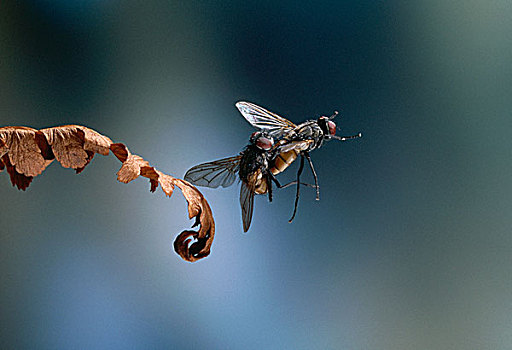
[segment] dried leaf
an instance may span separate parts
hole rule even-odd
[[[2,172],[5,167],[5,166],[2,160],[2,157],[7,153],[8,149],[6,146],[4,141],[2,140],[4,139],[0,139],[0,172]]]
[[[160,185],[164,193],[170,197],[173,193],[175,186],[179,187],[188,203],[189,218],[195,218],[194,226],[200,225],[198,231],[187,230],[178,235],[174,243],[175,251],[184,259],[191,262],[199,260],[209,255],[215,232],[215,225],[211,208],[204,197],[197,188],[185,181],[163,173],[154,168],[140,156],[132,154],[123,143],[114,143],[107,137],[102,135],[91,129],[76,125],[63,126],[37,130],[25,127],[6,127],[0,128],[0,172],[5,168],[10,176],[12,184],[23,190],[29,186],[33,178],[38,175],[55,159],[64,167],[75,169],[78,174],[90,163],[96,153],[108,155],[110,151],[123,163],[116,176],[120,182],[127,183],[141,176],[149,179],[152,193]]]
[[[142,167],[141,170],[141,175],[149,179],[150,181],[150,190],[151,192],[155,192],[156,188],[158,187],[159,181],[159,174],[173,178],[170,176],[162,173],[156,170],[155,168],[151,167]],[[163,183],[162,187],[165,193],[170,197],[172,194],[172,188],[170,192],[166,191],[166,190]]]
[[[60,162],[63,167],[76,169],[80,172],[90,161],[93,157],[87,151],[97,152],[104,155],[108,154],[109,147],[112,141],[90,129],[84,127],[73,125],[50,128],[41,130],[41,133],[45,136],[48,143],[51,147],[56,159]],[[105,152],[105,146],[108,145]]]
[[[0,139],[4,142],[3,153],[8,155],[10,165],[12,165],[19,174],[22,174],[28,177],[33,177],[39,175],[51,162],[44,159],[36,142],[35,134],[36,130],[34,129],[23,127],[9,127],[5,128],[0,128]]]
[[[124,163],[127,159],[129,154],[129,152],[127,148],[124,144],[120,143],[114,143],[110,145],[110,149],[119,160]]]
[[[121,168],[117,173],[118,177],[118,181],[125,183],[127,183],[135,179],[140,176],[142,166],[149,166],[149,163],[139,156],[130,154],[127,159],[123,164]]]
[[[174,190],[175,184],[176,179],[171,176],[162,173],[158,171],[156,171],[156,173],[158,177],[158,181],[160,184],[164,193],[170,198]]]
[[[87,166],[93,158],[95,153],[92,151],[87,150],[86,152],[87,156],[86,162],[84,166],[82,167],[76,168],[75,170],[77,174],[81,173],[84,169],[86,165]]]
[[[26,190],[26,189],[30,184],[33,178],[32,176],[26,176],[17,172],[15,168],[10,162],[8,155],[7,154],[2,157],[2,163],[5,164],[6,169],[9,175],[10,175],[10,179],[13,186],[17,186],[18,189],[22,190]]]
[[[56,158],[45,136],[41,131],[37,131],[35,134],[35,140],[38,146],[41,151],[41,154],[45,160],[52,160]]]
[[[87,151],[91,151],[95,153],[101,154],[105,156],[109,154],[110,148],[112,141],[107,137],[91,129],[83,127],[74,126],[84,133],[84,149]]]
[[[0,133],[0,158],[5,154],[7,153],[8,149],[4,140],[2,137],[2,135],[4,134]]]

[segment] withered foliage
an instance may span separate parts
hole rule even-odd
[[[150,182],[150,191],[154,192],[159,185],[167,196],[171,196],[176,185],[181,191],[188,203],[189,219],[196,218],[193,227],[199,225],[198,231],[187,230],[178,235],[174,243],[174,250],[185,260],[191,262],[199,260],[209,255],[215,232],[215,225],[211,209],[206,200],[199,190],[188,182],[163,173],[153,167],[140,156],[132,154],[123,143],[114,143],[107,137],[89,128],[77,125],[69,125],[38,130],[26,127],[0,127],[0,173],[5,169],[10,176],[12,184],[21,190],[26,190],[35,176],[40,175],[53,160],[57,160],[63,167],[74,169],[78,174],[88,165],[96,153],[107,156],[111,151],[123,164],[117,174],[117,180],[126,184],[140,176],[148,178]]]

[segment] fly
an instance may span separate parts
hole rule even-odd
[[[347,136],[341,137],[336,135],[336,125],[332,120],[336,117],[337,111],[330,117],[322,116],[315,120],[309,120],[303,123],[296,125],[288,120],[259,106],[249,102],[239,101],[236,106],[244,117],[250,124],[266,133],[271,137],[276,138],[277,142],[274,147],[276,151],[272,158],[269,171],[274,176],[282,172],[300,156],[300,165],[297,173],[296,188],[296,195],[294,209],[292,216],[288,222],[292,222],[296,214],[300,191],[300,176],[303,170],[304,164],[304,157],[308,162],[314,178],[316,193],[316,199],[319,200],[319,188],[317,176],[309,152],[322,146],[324,142],[333,139],[343,141],[362,137],[361,133],[351,136]]]

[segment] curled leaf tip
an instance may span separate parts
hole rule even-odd
[[[178,235],[174,242],[174,249],[178,255],[179,255],[185,260],[190,262],[194,262],[198,260],[202,259],[206,257],[210,254],[210,250],[211,242],[209,238],[210,237],[198,238],[199,233],[195,231],[187,230]]]
[[[175,185],[180,188],[188,203],[189,218],[196,218],[193,227],[200,225],[198,231],[188,230],[181,233],[176,239],[174,243],[174,249],[182,258],[188,261],[193,262],[203,258],[209,255],[215,232],[215,225],[211,209],[207,201],[198,189],[185,180],[175,179]]]

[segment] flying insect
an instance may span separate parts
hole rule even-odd
[[[296,195],[294,209],[292,216],[288,222],[292,222],[296,214],[300,191],[300,178],[304,165],[304,157],[308,162],[314,178],[316,193],[316,199],[319,200],[319,188],[317,175],[312,162],[309,152],[322,146],[324,142],[333,139],[344,141],[362,137],[361,133],[351,136],[343,136],[341,137],[336,135],[336,124],[332,121],[338,113],[336,112],[329,117],[323,116],[315,120],[309,120],[298,125],[260,106],[249,102],[239,101],[236,105],[240,112],[249,123],[272,137],[276,138],[277,142],[273,147],[275,150],[270,167],[270,173],[274,176],[282,172],[287,168],[300,156],[300,165],[297,173],[296,188]]]

